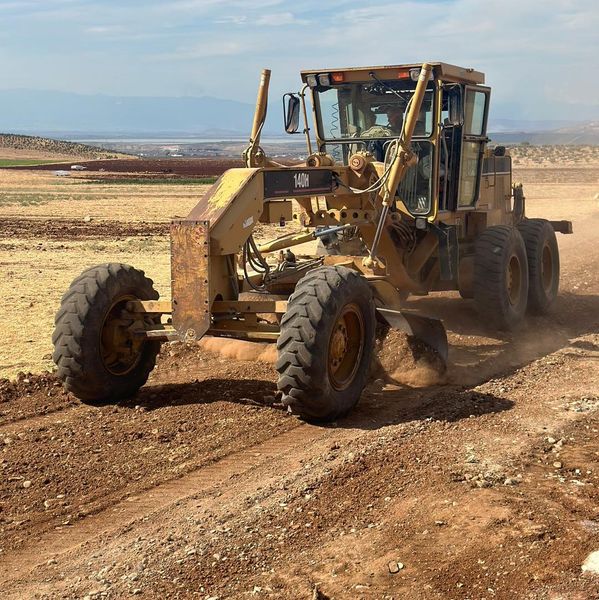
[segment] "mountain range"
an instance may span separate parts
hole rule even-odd
[[[247,137],[253,119],[254,105],[246,102],[208,97],[121,97],[97,94],[87,95],[68,92],[16,89],[0,90],[0,132],[34,134],[63,139],[75,139],[99,137],[136,137],[153,136],[166,138],[174,136],[201,136],[209,138]],[[503,119],[490,117],[489,136],[496,143],[567,144],[599,144],[599,121],[533,120]],[[279,103],[275,103],[263,132],[270,136],[283,134]]]
[[[20,133],[63,132],[88,132],[105,133],[128,132],[164,133],[187,132],[202,133],[210,130],[218,134],[246,132],[252,123],[254,106],[248,103],[209,97],[121,97],[102,95],[86,95],[62,92],[13,89],[0,91],[0,131]]]

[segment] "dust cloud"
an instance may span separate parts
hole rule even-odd
[[[426,387],[445,383],[447,379],[445,363],[431,348],[402,332],[391,329],[383,336],[378,337],[376,344],[372,373],[377,377],[382,378],[391,383],[407,385],[413,387]]]
[[[206,336],[199,341],[200,348],[209,352],[220,355],[227,358],[244,361],[257,361],[275,364],[277,357],[276,343],[262,343],[243,340],[214,337]]]

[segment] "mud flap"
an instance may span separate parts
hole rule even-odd
[[[193,342],[201,338],[210,327],[210,316],[209,263],[210,257],[209,234],[209,221],[174,221],[171,225],[171,268],[172,290],[172,315],[173,325],[180,339],[187,342]]]
[[[400,330],[420,340],[435,350],[444,362],[447,363],[448,357],[448,342],[445,328],[441,320],[384,308],[376,308],[378,312],[392,328]]]
[[[562,220],[560,221],[549,221],[551,225],[555,232],[559,232],[563,234],[572,234],[573,230],[572,221]]]

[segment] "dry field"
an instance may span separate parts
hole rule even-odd
[[[560,169],[575,167],[586,169],[599,162],[599,146],[543,146],[519,145],[517,146],[510,146],[509,150],[512,157],[514,166],[521,168],[537,168]]]
[[[353,415],[329,427],[308,426],[283,413],[274,400],[275,374],[266,351],[259,362],[239,360],[264,349],[232,344],[216,355],[204,347],[165,346],[149,384],[131,401],[99,408],[84,406],[62,392],[50,375],[20,376],[17,381],[0,381],[0,583],[3,598],[161,598],[392,599],[598,599],[599,576],[580,571],[587,554],[599,549],[599,159],[596,153],[580,164],[517,165],[515,178],[524,182],[529,215],[574,221],[575,236],[558,236],[562,258],[562,296],[549,317],[531,318],[517,334],[501,334],[484,329],[473,315],[471,304],[450,293],[413,300],[411,304],[445,319],[451,346],[449,379],[441,386],[372,381]],[[91,183],[75,178],[60,179],[45,171],[0,171],[0,295],[3,315],[0,376],[14,378],[19,371],[39,373],[48,368],[53,314],[67,285],[85,266],[108,261],[128,262],[144,269],[164,296],[169,292],[167,221],[187,213],[207,187],[195,185],[126,185]]]

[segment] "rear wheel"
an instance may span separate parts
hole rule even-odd
[[[126,303],[131,300],[156,300],[159,296],[153,287],[153,282],[145,276],[144,272],[127,265],[116,263],[109,263],[88,269],[75,279],[63,297],[61,307],[56,315],[53,339],[54,348],[53,359],[57,366],[57,374],[67,389],[84,402],[101,404],[131,396],[145,383],[154,366],[161,342],[146,340],[135,332],[155,324],[156,317],[142,316],[134,318],[125,312]]]
[[[475,252],[473,291],[474,300],[478,311],[485,322],[501,329],[512,329],[523,319],[526,311],[528,291],[528,266],[525,245],[519,230],[513,227],[500,225],[490,227],[482,233],[476,241]]]
[[[291,412],[307,420],[323,422],[334,420],[348,413],[356,405],[367,380],[375,340],[375,321],[374,304],[370,287],[364,278],[358,273],[345,267],[321,267],[310,272],[298,282],[281,323],[281,332],[277,343],[278,353],[277,370],[279,374],[278,388],[283,392],[283,402]]]
[[[528,308],[531,313],[538,314],[543,314],[549,311],[556,299],[559,286],[560,265],[558,245],[554,230],[549,221],[542,219],[526,219],[517,226],[524,240],[527,255],[529,275]]]

